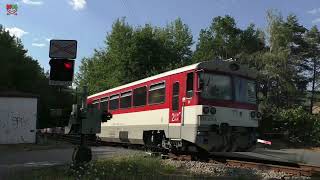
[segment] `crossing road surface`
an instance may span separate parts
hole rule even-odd
[[[318,166],[320,166],[320,151],[315,151],[300,149],[287,149],[275,150],[261,149],[257,149],[252,154],[257,157],[260,156],[261,156],[267,159],[276,158],[279,160],[285,160],[298,163],[307,164]],[[243,153],[243,154],[247,154],[246,153]],[[251,153],[247,153],[248,154],[250,154]]]
[[[288,162],[306,164],[318,166],[320,166],[320,151],[316,152],[316,151],[305,150],[301,149],[287,149],[275,150],[260,148],[259,148],[251,152],[241,152],[229,153],[228,156],[243,157],[248,158],[261,159],[277,161],[281,161]],[[215,153],[214,154],[218,155],[220,154],[224,155],[227,153]]]
[[[1,154],[0,159],[0,178],[2,173],[6,173],[14,169],[25,169],[37,167],[41,167],[57,165],[64,164],[72,162],[72,158],[73,148],[69,147],[70,148],[51,149],[43,150],[21,151],[0,151]],[[113,156],[118,155],[122,155],[142,153],[144,152],[122,148],[110,147],[105,146],[103,147],[92,147],[93,159],[104,158]]]

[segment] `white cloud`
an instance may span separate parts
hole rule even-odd
[[[85,1],[87,0],[69,0],[69,4],[73,7],[74,10],[81,10],[85,8],[87,2]]]
[[[51,38],[46,38],[45,40],[48,42],[50,42]]]
[[[320,18],[317,18],[313,20],[312,21],[313,24],[320,23]]]
[[[9,31],[9,34],[12,36],[16,36],[14,37],[20,38],[24,35],[28,34],[29,33],[19,28],[15,27],[12,28],[5,28],[6,31]]]
[[[309,14],[315,14],[320,13],[320,8],[317,8],[307,11]]]
[[[43,1],[37,0],[39,1],[31,0],[23,0],[21,1],[25,4],[32,5],[42,5],[43,3]]]
[[[42,47],[47,46],[43,43],[32,43],[32,46],[38,47]]]

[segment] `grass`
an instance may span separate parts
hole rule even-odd
[[[136,156],[115,157],[107,159],[96,161],[78,166],[72,165],[58,166],[46,168],[40,168],[18,173],[12,172],[8,178],[9,179],[28,179],[32,180],[37,179],[45,180],[60,179],[66,180],[77,179],[139,179],[162,179],[159,177],[164,177],[172,174],[177,170],[173,166],[161,164],[161,159],[157,158],[146,157],[140,156],[134,155]]]
[[[27,180],[54,180],[59,179],[63,180],[86,179],[84,180],[121,179],[134,179],[138,180],[142,179],[145,180],[154,179],[158,180],[165,179],[198,179],[202,180],[207,179],[232,179],[241,180],[252,179],[244,176],[236,177],[218,177],[202,174],[194,174],[183,168],[178,168],[162,162],[161,158],[149,157],[145,157],[141,155],[133,155],[129,156],[118,156],[106,159],[96,161],[78,166],[73,165],[73,164],[42,168],[33,169],[28,171],[16,170],[11,173],[9,177],[0,178],[1,179],[9,179],[18,180],[22,179]]]

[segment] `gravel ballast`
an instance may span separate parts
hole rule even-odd
[[[223,164],[218,164],[210,163],[195,161],[178,161],[169,159],[167,160],[163,160],[163,163],[166,164],[171,165],[177,168],[185,170],[189,173],[193,175],[215,176],[222,177],[246,177],[250,179],[261,179],[265,180],[274,179],[310,179],[310,177],[304,177],[298,176],[300,177],[290,175],[283,172],[277,172],[270,170],[264,170],[244,168],[229,167]]]

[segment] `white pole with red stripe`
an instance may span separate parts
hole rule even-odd
[[[263,140],[261,139],[257,139],[257,142],[260,143],[270,145],[273,143],[270,141]]]

